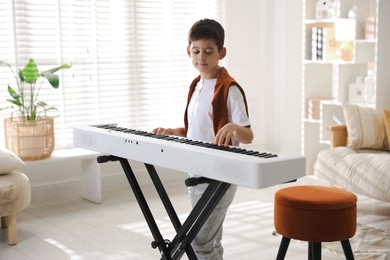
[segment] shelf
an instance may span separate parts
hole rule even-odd
[[[329,140],[320,140],[321,145],[322,144],[329,145],[330,146],[331,145],[331,141]]]
[[[347,18],[333,18],[331,19],[305,19],[304,22],[305,25],[313,25],[321,27],[321,26],[328,27],[333,25],[338,22],[350,21],[353,19]]]
[[[321,20],[313,19],[306,19],[305,21],[304,19],[304,24],[307,25],[313,26],[317,26],[322,27],[320,26],[327,27],[331,26],[336,23],[337,19],[325,19]]]
[[[334,60],[325,61],[323,60],[311,60],[305,59],[304,62],[304,64],[310,64],[327,65],[351,65],[363,63],[368,63],[366,62],[360,62],[352,61]]]
[[[332,99],[334,100],[325,100],[321,102],[322,104],[327,105],[333,105],[340,106],[344,103],[339,101]]]
[[[304,123],[313,124],[320,124],[321,121],[320,120],[312,119],[305,118],[303,121]]]
[[[360,44],[371,44],[375,45],[377,41],[374,39],[357,39],[356,38],[355,43]]]

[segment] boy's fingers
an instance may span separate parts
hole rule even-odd
[[[228,146],[229,145],[230,139],[229,135],[228,134],[225,138],[224,146]]]
[[[152,132],[156,134],[163,134],[164,130],[164,128],[158,127],[159,128],[155,128]]]

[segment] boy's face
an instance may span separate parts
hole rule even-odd
[[[193,41],[189,47],[187,48],[187,52],[192,61],[193,66],[198,70],[203,78],[209,79],[216,78],[218,74],[218,68],[219,60],[224,58],[226,54],[226,49],[224,48],[219,52],[215,42],[211,39],[200,39],[202,40]]]

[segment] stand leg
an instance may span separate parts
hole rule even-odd
[[[127,159],[122,158],[119,160],[128,180],[129,183],[133,191],[138,203],[150,229],[155,241],[155,245],[158,247],[163,260],[171,260],[170,251],[163,238],[155,221],[151,211],[148,205],[140,187],[131,168]]]
[[[149,164],[145,164],[145,165],[157,191],[163,204],[172,223],[177,233],[182,226],[180,221],[171,202],[161,181],[156,171],[154,166]],[[188,245],[185,251],[187,255],[190,260],[195,259],[197,259],[195,254],[191,245]]]

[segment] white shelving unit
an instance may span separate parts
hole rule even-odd
[[[307,173],[311,175],[318,152],[329,148],[330,136],[326,129],[327,125],[333,125],[339,122],[344,123],[341,105],[346,102],[357,103],[357,100],[349,100],[349,87],[359,76],[364,81],[368,73],[368,68],[372,69],[376,77],[377,61],[377,41],[378,33],[388,34],[387,29],[382,26],[382,31],[379,31],[378,16],[379,2],[384,0],[335,0],[334,16],[330,17],[323,16],[324,19],[316,19],[316,8],[317,0],[305,0],[303,4],[303,28],[304,32],[303,45],[303,70],[302,83],[303,107],[305,111],[303,115],[302,138],[303,136],[302,150],[307,159]],[[317,58],[318,52],[316,46],[320,46],[315,39],[318,31],[319,27],[321,32],[325,32],[323,53],[323,57]],[[360,105],[376,107],[376,101],[370,102],[366,99],[359,103]],[[341,51],[343,44],[349,43],[352,51],[343,53]],[[348,18],[351,12],[355,14],[355,18]],[[375,22],[370,25],[367,20]]]

